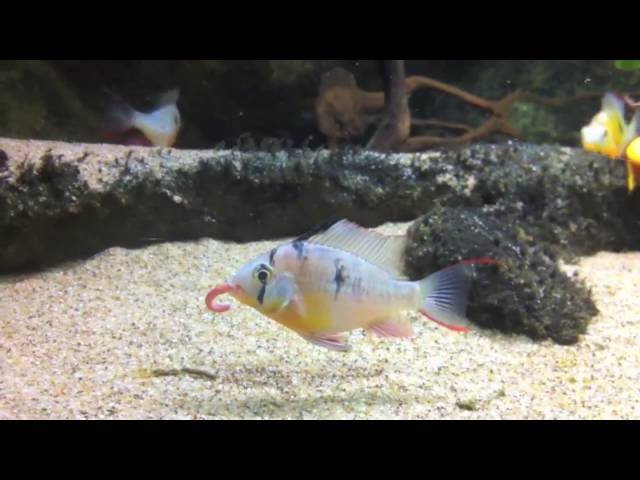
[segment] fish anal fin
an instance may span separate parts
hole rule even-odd
[[[406,319],[387,319],[368,328],[368,330],[381,337],[406,338],[411,338],[415,336],[415,332],[411,323]]]
[[[603,96],[602,103],[602,110],[614,113],[620,117],[624,122],[625,107],[624,100],[619,96],[613,93],[608,93]]]
[[[301,334],[301,336],[314,345],[326,348],[334,351],[347,352],[351,350],[351,346],[347,343],[345,335],[340,333],[306,334]]]

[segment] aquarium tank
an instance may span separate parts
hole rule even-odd
[[[640,159],[640,60],[1,60],[0,77],[0,419],[367,419],[640,419]]]

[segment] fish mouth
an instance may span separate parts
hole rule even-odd
[[[215,286],[206,296],[205,301],[207,308],[217,313],[223,313],[229,310],[231,307],[229,304],[215,303],[216,298],[221,295],[229,293],[233,295],[235,293],[239,293],[243,291],[242,287],[238,285],[234,285],[228,282]]]

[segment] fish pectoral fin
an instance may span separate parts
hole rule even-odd
[[[411,338],[415,336],[415,332],[412,325],[408,319],[386,319],[366,329],[381,337],[406,338]]]
[[[314,334],[307,334],[299,333],[306,340],[315,345],[323,347],[331,350],[343,352],[347,352],[351,350],[351,346],[347,343],[345,334],[336,333]]]

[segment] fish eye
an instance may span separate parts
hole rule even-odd
[[[265,265],[260,265],[256,270],[254,273],[254,278],[256,278],[260,283],[265,284],[269,281],[272,275],[272,271]]]

